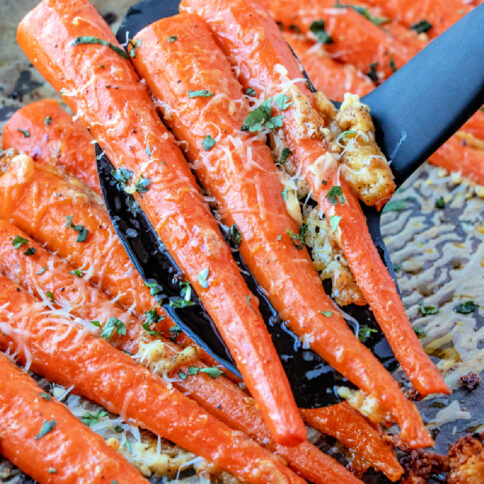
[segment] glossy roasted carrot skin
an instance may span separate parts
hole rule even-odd
[[[359,286],[362,290],[397,357],[416,387],[425,394],[449,391],[440,374],[423,350],[407,318],[396,288],[371,239],[358,201],[339,178],[336,161],[327,151],[321,140],[297,135],[299,129],[292,106],[284,111],[284,134],[290,150],[295,153],[313,193],[327,217],[342,216],[337,234],[341,241],[341,246]],[[299,79],[301,75],[298,66],[274,22],[258,3],[252,2],[218,0],[209,4],[203,0],[185,0],[181,3],[183,11],[196,12],[207,21],[217,41],[240,74],[240,80],[245,88],[251,87],[257,90],[263,85],[265,97],[277,95],[281,89],[277,87],[291,79]],[[394,381],[390,379],[384,382],[379,378],[367,380],[367,388],[372,388],[371,393],[378,398],[383,406],[400,424],[403,439],[413,446],[426,446],[432,443],[413,404],[407,401]],[[346,202],[335,205],[326,197],[331,186],[341,186]],[[241,32],[260,31],[261,40],[256,46]],[[302,82],[296,84],[300,91],[311,101],[311,94]],[[276,68],[278,63],[288,70],[288,76],[278,76]],[[322,184],[322,176],[327,184]]]
[[[19,109],[6,123],[2,132],[2,142],[4,150],[12,148],[31,157],[37,162],[50,165],[62,165],[69,174],[78,178],[91,188],[101,195],[96,167],[93,162],[95,154],[91,136],[85,127],[79,122],[72,119],[72,115],[63,110],[56,99],[43,99],[28,104]],[[22,132],[28,132],[27,136]]]
[[[375,88],[375,84],[366,76],[356,69],[353,65],[337,62],[327,55],[321,45],[305,40],[297,35],[285,32],[284,36],[287,41],[304,67],[311,81],[317,89],[325,93],[328,98],[334,101],[343,101],[344,93],[349,92],[362,97],[370,92]]]
[[[146,90],[128,60],[110,47],[97,44],[75,45],[75,38],[97,37],[121,49],[107,24],[87,0],[44,0],[21,21],[16,35],[19,44],[44,77],[63,95],[63,99],[89,129],[117,168],[127,168],[134,173],[133,181],[143,178],[149,180],[148,190],[138,200],[161,239],[196,292],[221,333],[251,393],[255,398],[277,441],[282,444],[294,445],[305,440],[306,432],[281,363],[257,306],[257,302],[247,287],[214,218],[205,203],[188,165],[169,133],[160,120]],[[211,275],[209,287],[199,282],[200,271],[209,269]]]
[[[101,436],[96,434],[83,424],[63,405],[49,397],[35,382],[32,378],[18,368],[0,352],[0,452],[24,472],[39,482],[60,483],[70,483],[76,481],[93,483],[106,483],[114,481],[127,484],[148,483],[132,465],[127,462],[123,456],[109,447]],[[55,422],[53,429],[42,437],[38,437],[45,422]]]
[[[168,439],[184,448],[213,462],[219,467],[230,472],[243,481],[260,483],[285,481],[297,483],[304,482],[281,463],[276,457],[239,433],[235,432],[207,413],[193,401],[168,385],[163,379],[156,377],[135,363],[130,356],[114,348],[105,341],[89,334],[75,324],[52,312],[46,311],[45,305],[2,275],[0,279],[0,349],[17,352],[22,362],[28,362],[32,370],[50,380],[66,386],[74,386],[75,392],[103,406],[114,414],[120,414],[128,421]]]
[[[477,138],[484,140],[484,113],[481,108],[481,110],[477,112],[462,126],[462,130],[471,134]]]
[[[50,253],[18,228],[6,221],[0,219],[0,270],[10,279],[39,297],[45,298],[46,292],[51,292],[56,306],[69,308],[70,313],[87,321],[99,321],[102,327],[108,317],[113,317],[125,323],[127,332],[126,337],[120,337],[114,332],[109,341],[116,347],[132,354],[138,353],[140,337],[150,342],[150,336],[142,333],[141,323],[135,318],[123,311],[100,291],[78,276],[71,273],[72,268],[56,255]],[[245,433],[265,447],[287,460],[289,466],[304,478],[316,483],[323,484],[334,477],[332,471],[341,478],[345,476],[348,482],[354,482],[354,477],[335,464],[333,460],[307,441],[297,446],[287,447],[276,444],[253,400],[235,384],[222,376],[213,378],[203,373],[192,375],[185,379],[175,378],[180,370],[187,374],[189,366],[204,367],[195,359],[175,368],[167,373],[174,387],[195,401],[213,415],[230,427]],[[172,342],[159,336],[155,339],[162,341],[166,359],[174,357],[183,349]],[[11,242],[18,236],[28,240],[25,247],[35,248],[35,254],[28,256],[23,255],[24,246],[16,250]],[[143,359],[141,363],[149,365],[150,361]],[[97,330],[94,325],[91,330]]]
[[[307,424],[328,435],[334,437],[341,442],[349,449],[357,452],[360,457],[377,469],[385,473],[387,477],[393,481],[397,481],[403,475],[403,470],[399,463],[391,446],[382,439],[381,432],[377,430],[359,413],[344,402],[339,404],[323,408],[313,409],[301,409],[301,413]]]
[[[244,119],[250,111],[239,84],[233,77],[230,67],[201,20],[195,16],[179,15],[148,26],[135,37],[135,42],[140,42],[134,64],[153,92],[162,102],[169,117],[167,121],[178,139],[188,142],[188,154],[203,185],[219,203],[219,210],[225,225],[236,224],[242,235],[240,249],[243,259],[289,327],[302,339],[306,336],[311,347],[349,379],[370,393],[372,388],[366,384],[376,375],[393,382],[391,377],[364,346],[358,341],[325,293],[305,248],[297,249],[287,234],[287,229],[297,234],[298,228],[285,209],[280,179],[270,152],[262,138],[240,132]],[[189,93],[202,88],[213,94],[213,101],[208,97],[189,97]],[[208,133],[218,141],[210,150],[203,149],[203,141]],[[176,41],[165,47],[167,37],[177,37]],[[190,64],[185,62],[190,52]]]

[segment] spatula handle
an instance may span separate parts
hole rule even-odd
[[[484,104],[484,4],[473,10],[457,23],[429,44],[426,48],[401,68],[379,87],[364,98],[364,102],[370,105],[371,113],[377,127],[377,140],[388,158],[392,160],[392,168],[398,185],[402,184],[416,169],[424,161],[466,122],[468,118]]]

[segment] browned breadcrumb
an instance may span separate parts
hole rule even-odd
[[[447,479],[448,484],[482,484],[484,481],[484,449],[483,440],[484,434],[481,434],[478,438],[468,435],[458,440],[450,449],[448,455],[448,461],[449,473]]]
[[[479,386],[480,382],[480,378],[476,373],[472,372],[471,372],[466,375],[462,376],[460,379],[462,384],[467,390],[472,391],[476,389]]]
[[[417,390],[413,388],[410,388],[404,391],[404,396],[405,394],[406,398],[412,401],[419,401],[423,399],[423,397]]]
[[[446,457],[435,453],[422,450],[411,450],[409,453],[400,458],[400,463],[404,470],[404,475],[401,481],[402,484],[425,484],[432,475],[433,474],[438,474],[447,470]]]

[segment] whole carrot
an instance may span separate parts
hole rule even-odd
[[[26,363],[32,370],[50,380],[66,386],[74,386],[75,392],[103,406],[115,414],[120,414],[129,421],[168,439],[186,449],[209,460],[244,481],[257,483],[285,481],[298,483],[303,481],[281,463],[276,457],[239,433],[235,432],[206,412],[194,402],[173,388],[162,379],[154,376],[134,362],[130,356],[114,348],[105,341],[91,335],[64,317],[46,310],[46,306],[1,274],[0,279],[0,349],[17,353],[21,361]]]
[[[57,100],[53,99],[44,99],[27,104],[20,109],[5,123],[2,134],[3,150],[13,148],[32,157],[36,161],[44,164],[64,166],[69,174],[78,178],[99,194],[101,194],[96,167],[93,161],[95,155],[92,137],[84,126],[78,121],[74,121],[71,115],[62,109]]]
[[[352,65],[338,62],[334,60],[328,55],[320,44],[305,40],[297,35],[285,32],[284,36],[302,64],[312,82],[317,89],[325,93],[328,98],[335,101],[343,101],[344,93],[348,92],[359,95],[361,97],[367,94],[373,90],[375,86],[371,80]]]
[[[78,420],[65,406],[54,400],[37,385],[34,380],[8,360],[6,356],[0,353],[0,452],[24,472],[39,482],[64,483],[77,482],[102,483],[110,482],[127,483],[148,483],[133,466],[126,461],[122,456],[107,445],[102,437],[96,434]]]
[[[322,140],[307,135],[300,118],[317,120],[316,115],[302,114],[300,110],[306,109],[313,97],[303,82],[294,81],[301,78],[299,67],[283,39],[277,26],[257,2],[229,2],[222,0],[209,4],[202,0],[183,0],[182,11],[196,12],[207,20],[214,36],[240,74],[240,80],[245,88],[260,89],[265,97],[273,97],[281,93],[281,86],[287,86],[291,81],[291,99],[294,104],[278,114],[284,115],[283,132],[288,147],[295,155],[316,199],[328,218],[338,217],[337,236],[357,282],[383,330],[397,357],[416,387],[426,393],[449,391],[440,374],[423,350],[407,318],[396,288],[376,250],[369,234],[364,216],[356,199],[339,178],[335,158],[327,150]],[[432,443],[412,404],[405,399],[399,389],[391,390],[392,398],[385,398],[385,392],[394,387],[387,381],[378,391],[375,387],[373,392],[399,423],[402,431],[402,438],[414,446],[425,446]],[[254,45],[241,32],[255,30],[262,32],[260,42]],[[376,379],[372,381],[376,386],[381,382]]]
[[[240,129],[249,113],[248,101],[244,100],[241,87],[232,75],[230,66],[199,17],[183,14],[156,22],[141,31],[133,40],[139,44],[134,64],[153,92],[165,106],[165,113],[171,113],[167,121],[178,140],[187,142],[187,152],[202,183],[218,202],[223,222],[229,226],[236,224],[241,234],[240,252],[246,264],[267,293],[275,308],[295,333],[346,377],[370,394],[374,389],[366,383],[375,375],[395,386],[392,378],[352,333],[325,293],[304,247],[290,235],[298,232],[298,227],[288,214],[284,204],[281,182],[269,149],[261,137],[242,133]],[[217,141],[208,150],[204,145],[207,134]],[[166,48],[160,48],[167,36],[178,39]],[[190,52],[190,64],[185,63]]]
[[[300,417],[287,379],[267,329],[257,307],[257,302],[247,287],[215,220],[204,201],[190,168],[168,132],[161,122],[147,92],[108,26],[88,0],[72,0],[67,4],[59,0],[44,0],[20,22],[17,33],[18,43],[42,74],[62,95],[64,100],[90,130],[117,168],[130,170],[139,203],[163,242],[211,316],[228,347],[251,393],[255,398],[277,441],[284,444],[294,445],[306,439],[305,427]],[[201,282],[200,274],[207,269],[211,273],[210,285]],[[100,87],[94,90],[93,83]]]
[[[174,343],[153,333],[160,326],[149,324],[143,328],[141,322],[123,311],[104,294],[85,280],[82,272],[75,271],[57,256],[48,252],[19,229],[5,220],[0,220],[0,271],[13,281],[44,300],[49,293],[52,304],[60,308],[67,308],[70,314],[86,321],[96,321],[96,326],[88,322],[88,330],[102,332],[110,318],[123,323],[122,330],[126,329],[126,335],[120,335],[114,327],[109,331],[103,332],[105,338],[116,347],[135,355],[135,359],[158,375],[167,374],[174,387],[197,402],[210,413],[232,428],[243,432],[272,451],[284,457],[293,469],[304,478],[316,483],[323,483],[331,481],[333,474],[350,482],[355,480],[329,457],[307,442],[302,443],[297,446],[287,447],[276,444],[253,400],[235,384],[222,376],[214,378],[197,369],[207,368],[197,360],[197,352],[184,351]],[[28,249],[36,251],[29,256],[24,253]],[[371,456],[366,460],[372,464]],[[179,375],[188,375],[184,379]]]

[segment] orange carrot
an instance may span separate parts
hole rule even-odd
[[[134,64],[153,92],[161,101],[170,115],[166,121],[178,139],[187,142],[187,152],[202,183],[219,203],[223,222],[227,225],[236,224],[242,234],[241,254],[246,264],[267,293],[269,298],[288,325],[302,339],[306,338],[310,346],[349,379],[369,393],[373,388],[366,383],[374,378],[396,383],[350,330],[325,293],[305,248],[295,245],[286,232],[297,233],[298,227],[285,210],[280,179],[269,149],[261,138],[239,132],[244,120],[250,111],[239,84],[233,77],[230,66],[199,18],[188,15],[179,15],[155,23],[142,30],[134,39],[135,44],[139,43]],[[208,150],[202,146],[208,133],[217,143]],[[167,48],[159,48],[169,36],[178,39]],[[189,94],[200,92],[201,87],[207,96]],[[189,68],[185,62],[190,51]],[[201,72],[198,77],[192,72]]]
[[[318,202],[328,218],[336,216],[340,218],[336,234],[357,282],[383,330],[399,361],[405,369],[415,387],[422,393],[449,392],[440,373],[422,349],[409,322],[395,286],[370,237],[359,203],[338,176],[336,160],[326,149],[322,141],[305,134],[306,119],[316,119],[311,112],[303,114],[295,107],[306,109],[312,97],[304,82],[291,83],[293,105],[278,113],[284,116],[284,133],[287,145],[295,155]],[[257,2],[239,0],[231,2],[220,0],[209,4],[203,0],[184,0],[181,5],[184,12],[196,12],[207,20],[214,36],[240,74],[240,79],[245,88],[264,89],[262,95],[273,97],[281,92],[281,86],[286,86],[291,79],[301,79],[301,73],[277,26]],[[426,432],[414,406],[404,398],[397,386],[386,383],[379,388],[380,380],[376,378],[371,381],[374,386],[373,391],[385,409],[399,422],[403,439],[415,447],[429,445],[432,441]],[[255,45],[242,32],[260,30],[262,40]],[[391,398],[384,397],[389,388],[395,388]],[[339,189],[343,195],[345,203],[339,195]]]
[[[74,0],[67,5],[61,0],[44,0],[21,21],[17,33],[18,42],[39,71],[63,96],[64,100],[90,130],[117,168],[125,168],[133,172],[132,182],[141,183],[139,202],[161,239],[200,298],[226,343],[251,393],[255,398],[277,441],[282,444],[294,445],[303,441],[306,433],[285,374],[254,297],[247,287],[214,219],[204,201],[190,168],[168,132],[161,122],[147,92],[108,26],[88,0]],[[200,282],[199,274],[206,269],[210,274],[209,285]],[[100,68],[100,55],[104,66]],[[99,88],[91,88],[94,82]],[[109,43],[110,47],[99,42]]]
[[[472,181],[484,186],[484,151],[473,148],[469,146],[462,146],[462,144],[457,138],[453,137],[446,142],[442,147],[429,157],[429,162],[433,164],[451,171],[457,172],[468,178]]]
[[[272,16],[286,27],[295,26],[304,34],[310,32],[312,26],[330,35],[331,40],[327,39],[324,48],[332,57],[343,62],[351,64],[364,73],[370,72],[375,81],[379,81],[393,74],[393,66],[400,67],[418,52],[420,48],[420,42],[402,44],[382,29],[351,8],[336,8],[334,0],[303,0],[295,6],[291,0],[262,0],[262,2]],[[319,22],[324,20],[324,27]],[[346,5],[352,2],[341,2]]]
[[[373,90],[375,86],[373,82],[366,76],[356,69],[353,65],[340,63],[334,60],[326,54],[321,45],[303,39],[299,36],[285,32],[284,36],[302,64],[312,82],[317,89],[323,91],[328,98],[335,101],[343,101],[344,93],[348,92],[359,95],[361,97],[367,94]]]
[[[403,470],[400,465],[391,446],[382,439],[379,432],[360,414],[345,402],[340,404],[318,409],[301,409],[301,413],[307,424],[328,435],[334,437],[349,449],[356,451],[360,457],[382,472],[394,482],[401,477]]]
[[[102,437],[96,434],[78,420],[65,406],[54,400],[47,394],[25,373],[18,368],[0,353],[0,453],[37,481],[57,483],[79,482],[100,483],[112,482],[125,483],[148,483],[133,466],[128,463],[122,456],[107,445]]]
[[[417,2],[410,0],[365,0],[365,3],[379,8],[382,14],[397,22],[409,27],[417,28],[417,24],[423,21],[429,22],[430,28],[425,32],[432,38],[439,35],[471,10],[470,6],[466,5],[460,0],[427,0],[424,2]]]
[[[84,277],[72,273],[71,268],[57,256],[49,253],[19,229],[8,222],[0,220],[0,272],[4,272],[9,278],[42,299],[50,292],[55,305],[64,308],[68,308],[71,314],[87,321],[99,321],[102,328],[109,317],[125,323],[126,336],[120,336],[114,330],[109,340],[114,346],[130,353],[158,374],[167,373],[173,386],[196,401],[210,413],[232,428],[243,432],[272,451],[284,457],[293,469],[304,478],[316,483],[330,482],[334,474],[349,482],[355,481],[330,458],[306,441],[297,446],[287,447],[276,444],[253,400],[236,385],[222,376],[214,378],[202,372],[193,374],[193,367],[204,368],[197,360],[180,354],[181,348],[161,337],[155,337],[162,342],[163,359],[168,363],[160,367],[156,358],[145,357],[143,352],[150,354],[151,337],[143,333],[140,322],[124,312],[101,292],[85,281]],[[35,253],[29,256],[22,255],[27,248],[35,249]],[[16,249],[12,242],[23,238],[24,243]],[[177,378],[180,371],[189,376],[185,379]],[[138,347],[141,340],[145,342],[145,349]],[[88,322],[88,329],[94,330],[97,328]]]
[[[84,126],[78,121],[74,121],[71,115],[62,109],[57,100],[53,99],[43,99],[26,105],[20,109],[8,120],[3,129],[2,136],[3,150],[13,148],[32,157],[36,161],[44,164],[64,166],[69,174],[78,178],[101,195],[95,163],[93,162],[95,154],[91,136]],[[29,133],[26,137],[24,133]]]
[[[120,414],[129,421],[172,441],[184,448],[209,460],[244,481],[257,483],[274,482],[280,479],[290,482],[303,482],[274,456],[241,434],[237,433],[204,411],[194,402],[173,388],[162,379],[154,376],[134,362],[131,357],[114,348],[105,341],[89,334],[75,324],[52,312],[46,311],[46,306],[4,276],[0,276],[0,349],[15,352],[32,370],[50,380],[66,386],[73,385],[77,393],[103,406],[115,414]]]
[[[462,130],[471,134],[477,138],[484,140],[484,113],[482,109],[477,112],[462,126]]]

